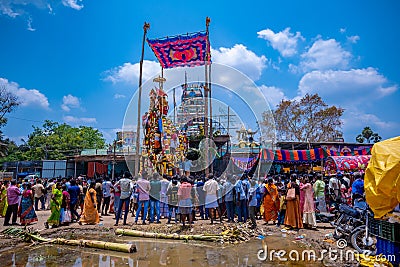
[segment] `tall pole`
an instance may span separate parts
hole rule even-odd
[[[208,34],[208,30],[210,21],[210,17],[206,17],[206,29],[207,39],[206,48],[205,69],[205,75],[204,96],[204,101],[205,99],[204,105],[205,109],[204,122],[204,134],[206,138],[209,137],[208,116],[209,115],[208,110],[209,106],[208,108],[209,102],[208,104],[209,98],[208,77],[209,71],[208,73],[209,61],[209,55],[208,51],[209,47]],[[208,176],[209,172],[209,166],[208,168],[209,158],[209,153],[208,144],[208,140],[205,144],[205,161],[207,165],[205,172],[206,176]]]
[[[213,140],[213,122],[212,103],[212,97],[211,78],[211,66],[209,48],[210,50],[209,37],[209,24],[211,20],[208,16],[206,19],[206,28],[207,42],[206,57],[208,68],[208,87],[207,85],[209,92],[209,110],[210,116],[211,122],[210,120],[209,137],[209,141]],[[210,172],[213,173],[213,168],[214,156],[210,166]]]
[[[136,139],[135,168],[135,175],[137,175],[139,171],[139,164],[140,158],[139,154],[140,150],[140,135],[141,115],[141,105],[142,85],[142,74],[143,70],[144,50],[145,40],[147,32],[147,31],[150,27],[150,24],[145,22],[143,28],[144,34],[143,32],[142,48],[140,64],[139,82],[138,103],[137,125]]]

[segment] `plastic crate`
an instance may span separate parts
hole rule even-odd
[[[373,235],[379,236],[380,232],[380,230],[381,226],[380,221],[376,220],[372,218],[369,218],[368,223],[368,225],[369,233]]]
[[[368,228],[370,233],[381,238],[389,241],[394,242],[400,243],[400,224],[396,223],[391,223],[387,221],[383,220],[378,220],[371,218],[368,221]]]
[[[386,259],[390,261],[395,267],[399,266],[400,260],[400,244],[398,243],[392,242],[379,237],[377,237],[376,250],[376,255],[384,255]]]

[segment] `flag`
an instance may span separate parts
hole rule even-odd
[[[153,51],[164,69],[169,68],[189,66],[190,67],[195,66],[204,65],[207,59],[207,54],[210,55],[210,47],[207,33],[202,32],[192,34],[175,36],[175,37],[159,39],[146,39],[149,45]],[[210,61],[210,56],[208,56],[208,60]]]

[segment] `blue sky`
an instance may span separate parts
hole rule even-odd
[[[365,126],[370,126],[385,139],[399,135],[400,121],[398,113],[400,75],[398,69],[400,58],[398,46],[400,36],[396,25],[400,24],[399,1],[254,1],[245,3],[236,1],[202,1],[198,2],[176,1],[150,1],[0,0],[0,82],[19,96],[21,103],[20,107],[9,116],[9,122],[3,130],[5,135],[15,140],[25,139],[32,130],[32,125],[39,126],[46,119],[77,125],[88,125],[100,129],[109,142],[115,138],[115,131],[122,127],[126,110],[137,88],[143,21],[152,24],[147,37],[152,38],[203,30],[206,16],[211,17],[210,34],[213,62],[224,64],[242,71],[259,87],[271,106],[275,106],[282,98],[291,99],[302,96],[307,93],[319,93],[327,103],[337,105],[345,109],[343,129],[346,141],[352,142]],[[144,78],[149,79],[160,70],[150,49],[146,44]],[[182,73],[165,72],[167,79],[183,80]],[[259,105],[257,110],[261,111],[266,107]],[[251,122],[244,122],[250,127],[255,127]],[[196,80],[195,73],[189,79]]]

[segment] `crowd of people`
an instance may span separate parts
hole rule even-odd
[[[264,223],[279,226],[283,225],[296,229],[317,227],[316,212],[330,212],[333,204],[341,202],[351,204],[353,199],[364,194],[363,174],[359,173],[344,174],[340,173],[326,177],[318,173],[307,174],[274,175],[263,178],[251,177],[247,172],[239,176],[226,174],[216,177],[211,174],[206,177],[185,175],[175,176],[142,173],[134,179],[128,171],[121,177],[112,182],[108,177],[93,179],[83,177],[58,179],[38,179],[17,184],[15,180],[0,182],[0,216],[4,217],[4,225],[27,225],[38,221],[36,212],[47,209],[52,211],[45,225],[48,229],[71,223],[88,224],[99,224],[103,216],[114,215],[116,227],[120,221],[127,226],[130,213],[134,224],[161,223],[161,219],[166,219],[166,224],[177,223],[190,227],[197,220],[210,220],[211,225],[217,222],[238,223],[249,222],[252,228],[257,227],[257,220],[264,220]],[[19,216],[20,222],[16,222]]]

